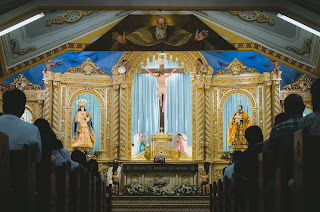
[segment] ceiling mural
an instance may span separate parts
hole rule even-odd
[[[252,51],[202,51],[201,53],[204,57],[209,65],[213,67],[213,76],[218,71],[223,69],[231,63],[236,58],[248,67],[256,69],[260,73],[273,71],[273,64],[270,59],[262,55]],[[77,51],[71,51],[73,52],[68,52],[56,57],[49,61],[51,70],[53,72],[58,72],[65,73],[68,69],[76,67],[88,58],[96,64],[99,68],[107,71],[112,76],[111,68],[117,64],[124,52],[95,52],[85,51],[81,52]],[[32,83],[43,87],[43,73],[47,64],[43,63],[21,73]],[[281,87],[293,83],[296,79],[302,75],[302,73],[280,63],[280,70],[282,71],[281,78],[282,78]],[[11,83],[18,75],[16,75],[5,80],[5,84]]]
[[[2,68],[0,79],[6,79],[65,53],[71,51],[113,51],[148,50],[231,50],[252,51],[273,59],[287,66],[313,77],[320,77],[320,70],[316,68],[320,64],[319,60],[320,38],[278,18],[276,11],[176,11],[154,10],[150,11],[134,10],[91,10],[38,10],[33,13],[45,12],[45,17],[0,37],[3,57],[0,57]],[[155,33],[154,31],[157,20],[161,16],[166,17],[168,24],[167,40],[163,38],[163,43],[154,40]],[[120,46],[118,38],[125,33],[127,42]],[[0,16],[3,20],[7,20],[6,14]],[[318,16],[314,16],[315,22]]]
[[[235,50],[236,48],[225,40],[218,34],[193,15],[165,15],[161,16],[157,15],[129,15],[118,24],[92,44],[88,46],[85,50],[90,51],[171,51],[214,50]]]

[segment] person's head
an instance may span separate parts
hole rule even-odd
[[[165,74],[163,72],[159,70],[158,72],[157,70],[158,76],[163,75]]]
[[[303,100],[301,96],[297,94],[291,94],[287,96],[284,102],[284,105],[285,113],[288,119],[294,117],[303,117],[303,112],[305,108],[305,106]]]
[[[81,105],[78,110],[79,111],[83,111],[81,112],[86,111],[85,106],[83,105]]]
[[[242,105],[238,105],[238,110],[240,113],[243,109],[243,106]]]
[[[165,17],[159,17],[157,20],[155,35],[158,40],[160,40],[164,39],[167,35],[167,30],[166,32],[167,26],[167,21]]]
[[[232,161],[233,163],[239,160],[241,152],[241,151],[236,150],[236,151],[233,152],[232,157]]]
[[[122,65],[126,66],[127,64],[127,60],[122,60]]]
[[[15,89],[7,91],[3,94],[2,102],[3,100],[3,112],[6,114],[10,114],[18,116],[20,118],[24,112],[25,108],[26,101],[26,97],[24,93],[21,90]]]
[[[119,163],[118,158],[114,158],[113,161],[113,163]]]
[[[88,166],[89,172],[93,174],[95,176],[99,174],[98,162],[94,159],[90,159],[88,162]]]
[[[53,142],[53,145],[52,146],[54,150],[60,149],[63,148],[63,145],[61,140],[57,139]]]
[[[85,155],[82,151],[78,150],[74,150],[71,155],[71,159],[76,162],[77,162],[82,165],[82,166],[87,167],[87,160]]]
[[[263,135],[261,130],[260,127],[256,126],[252,126],[248,128],[247,128],[245,132],[245,137],[248,142],[248,146],[252,146],[258,143],[263,142]]]
[[[203,170],[203,175],[206,175],[207,174],[206,170]]]
[[[275,118],[274,126],[283,122],[287,120],[287,117],[285,113],[282,113],[278,114]]]
[[[199,57],[197,60],[197,65],[199,65],[203,64],[203,62]]]
[[[312,99],[313,111],[316,112],[320,112],[320,78],[318,79],[312,84],[310,92],[311,92]]]
[[[34,122],[34,125],[38,127],[40,133],[42,150],[42,154],[41,161],[45,161],[50,160],[51,153],[53,148],[53,146],[57,139],[55,134],[51,129],[49,122],[46,119],[40,118]]]

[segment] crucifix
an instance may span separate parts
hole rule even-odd
[[[159,87],[157,88],[158,92],[156,97],[160,99],[160,122],[160,126],[158,130],[161,128],[164,129],[165,125],[164,116],[164,110],[166,98],[167,91],[167,87],[165,81],[165,79],[171,76],[174,72],[177,73],[184,73],[184,69],[183,68],[175,69],[168,68],[166,69],[164,68],[164,64],[159,64],[159,69],[143,69],[142,68],[141,73],[148,73],[152,76],[156,78],[159,84]],[[164,75],[165,73],[169,73],[168,75]],[[158,73],[157,75],[153,73]]]

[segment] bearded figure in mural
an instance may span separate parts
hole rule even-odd
[[[240,105],[238,107],[238,111],[234,113],[230,121],[228,133],[228,143],[230,148],[238,148],[236,147],[247,145],[247,142],[245,136],[245,130],[249,127],[251,126],[251,121],[249,116],[248,113],[247,113],[243,111],[243,107],[244,106]]]
[[[75,120],[74,135],[72,144],[72,148],[75,149],[82,149],[80,150],[87,149],[91,149],[95,142],[95,134],[92,125],[91,117],[89,112],[85,110],[85,106],[84,104],[88,101],[84,99],[81,99],[76,102],[79,106],[79,108],[75,116]]]
[[[200,32],[197,29],[195,34],[190,33],[183,29],[173,26],[168,25],[166,17],[159,17],[155,26],[141,28],[127,35],[126,35],[125,31],[122,35],[117,32],[112,32],[112,38],[117,41],[113,46],[111,50],[124,51],[143,51],[166,50],[194,50],[209,49],[214,50],[214,47],[204,39],[208,37],[208,31],[204,30]]]

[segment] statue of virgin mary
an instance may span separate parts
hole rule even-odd
[[[87,103],[87,100],[83,99],[81,99],[76,102],[79,106],[79,108],[75,116],[74,136],[73,137],[72,148],[75,149],[82,149],[80,150],[87,149],[91,149],[95,142],[95,134],[92,126],[92,122],[90,114],[87,110],[86,112],[85,105],[83,104]]]

